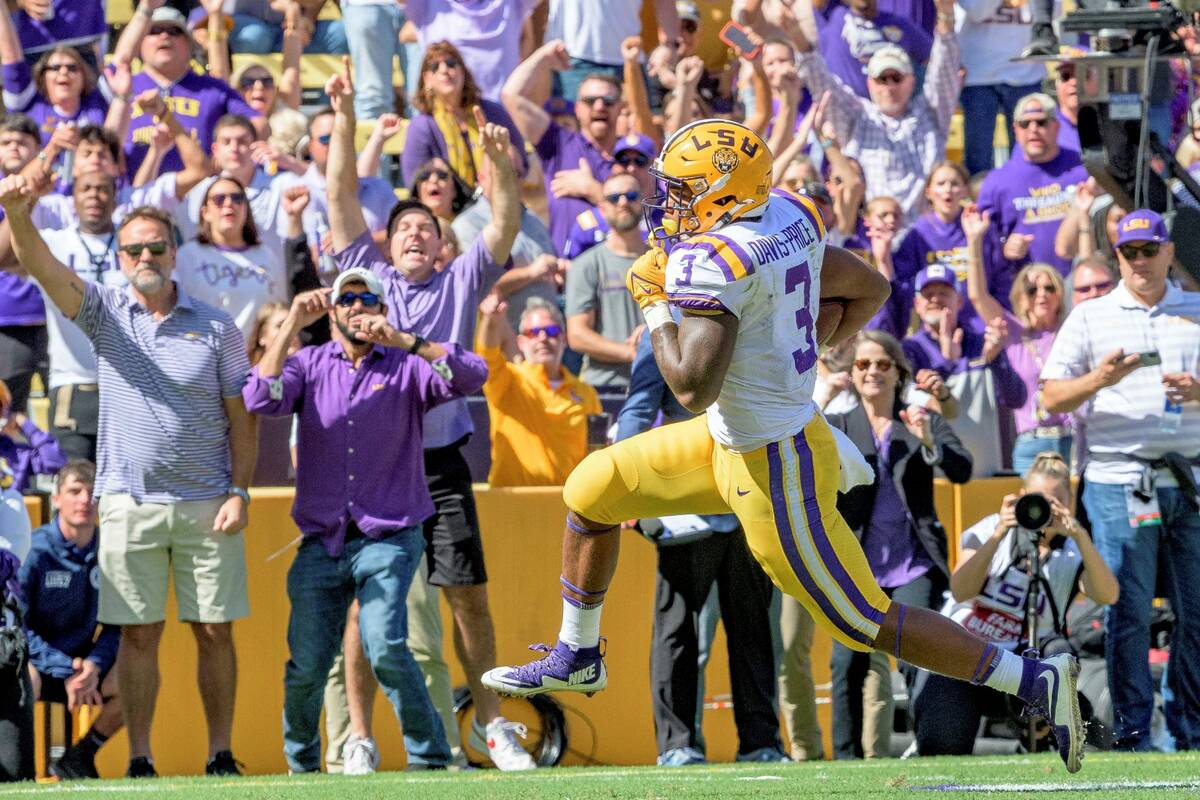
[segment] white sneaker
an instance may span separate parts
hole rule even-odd
[[[527,728],[524,724],[508,721],[500,716],[486,725],[486,744],[490,759],[500,771],[516,771],[536,769],[537,765],[531,756],[522,746],[517,737],[526,738]]]
[[[375,741],[371,738],[365,738],[352,735],[347,740],[343,748],[343,774],[349,776],[373,774],[378,770],[380,758]]]

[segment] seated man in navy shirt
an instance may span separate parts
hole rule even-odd
[[[26,604],[25,630],[30,650],[29,668],[35,696],[42,701],[65,703],[72,712],[85,704],[102,707],[89,732],[50,767],[52,774],[62,779],[98,778],[93,758],[98,750],[122,725],[122,712],[117,697],[116,673],[112,669],[116,659],[120,635],[120,627],[104,625],[97,637],[99,567],[97,563],[97,523],[93,491],[96,468],[87,460],[72,460],[58,472],[53,500],[57,513],[51,522],[33,532],[31,549],[21,567],[19,577]]]

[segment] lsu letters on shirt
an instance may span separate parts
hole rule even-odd
[[[736,452],[746,452],[780,440],[802,429],[815,413],[812,399],[818,350],[815,328],[820,299],[820,274],[827,234],[812,200],[776,188],[759,216],[740,219],[716,232],[694,235],[672,247],[666,268],[667,294],[672,304],[692,314],[730,313],[740,320],[732,361],[717,400],[707,411],[708,429],[715,440]]]

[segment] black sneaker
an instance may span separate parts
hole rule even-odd
[[[63,756],[50,767],[51,774],[61,780],[97,779],[99,776],[95,766],[93,758],[84,753],[77,747],[68,748]]]
[[[155,778],[159,776],[154,767],[153,762],[149,757],[135,757],[130,760],[126,773],[126,778]]]
[[[216,754],[207,762],[205,770],[206,775],[211,776],[242,776],[240,768],[245,766],[243,763],[236,760],[230,751],[221,751]]]
[[[1038,25],[1033,28],[1031,40],[1018,58],[1026,59],[1038,56],[1053,56],[1058,54],[1059,48],[1058,40],[1051,25]]]

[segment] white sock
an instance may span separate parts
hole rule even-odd
[[[1024,658],[1007,650],[996,648],[1000,654],[1000,661],[992,672],[984,681],[984,685],[1010,695],[1016,695],[1021,684]]]
[[[563,612],[559,640],[574,649],[598,647],[600,634],[600,623],[602,604],[598,604],[591,608],[581,608],[564,598],[563,603]]]

